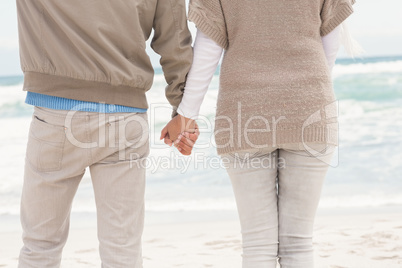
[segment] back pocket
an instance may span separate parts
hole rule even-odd
[[[63,150],[66,137],[64,126],[53,125],[46,122],[36,115],[34,115],[31,123],[27,148],[27,152],[26,156],[31,165],[38,171],[43,172],[48,172],[61,170],[62,166]]]

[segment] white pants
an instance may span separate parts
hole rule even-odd
[[[273,151],[261,149],[221,155],[227,166],[226,167],[232,183],[240,219],[243,242],[243,268],[275,268],[278,260],[282,268],[314,268],[312,240],[314,219],[320,197],[322,187],[335,147],[330,146],[318,156],[313,156],[303,150],[277,149]]]
[[[55,268],[60,266],[62,251],[68,237],[71,206],[76,192],[86,167],[90,169],[96,201],[99,247],[103,268],[142,268],[141,238],[144,222],[145,167],[140,163],[149,155],[148,127],[147,114],[125,113],[103,114],[87,112],[76,112],[70,118],[67,111],[54,110],[35,107],[29,135],[26,157],[24,180],[21,203],[21,222],[23,229],[23,239],[24,245],[20,253],[19,268]]]

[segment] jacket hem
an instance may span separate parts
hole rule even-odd
[[[23,90],[52,96],[83,101],[119,105],[144,109],[148,109],[148,105],[145,93],[146,89],[120,85],[112,85],[107,83],[82,80],[68,77],[29,71],[24,73],[24,83]]]

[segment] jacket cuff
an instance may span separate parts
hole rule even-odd
[[[171,116],[173,118],[178,115],[177,108],[178,107],[173,107],[173,110]]]

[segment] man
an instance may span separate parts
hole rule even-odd
[[[35,106],[27,148],[23,191],[21,201],[21,218],[24,245],[20,252],[19,267],[59,267],[63,248],[68,237],[70,212],[73,198],[86,168],[90,169],[95,195],[97,210],[99,248],[103,267],[142,267],[141,238],[143,229],[144,207],[145,169],[141,162],[149,153],[146,91],[151,88],[154,73],[148,56],[145,51],[145,43],[153,29],[154,35],[151,45],[154,50],[161,55],[161,63],[167,83],[166,96],[173,108],[173,116],[182,98],[185,79],[192,61],[191,36],[187,27],[184,0],[140,0],[122,1],[100,0],[96,1],[80,0],[61,1],[41,0],[17,0],[19,27],[21,65],[24,72],[24,89],[27,93],[26,103]],[[194,121],[177,115],[169,126],[164,139],[172,143],[183,130],[194,132]],[[185,155],[191,154],[191,146],[181,151]],[[197,133],[191,136],[195,142]]]

